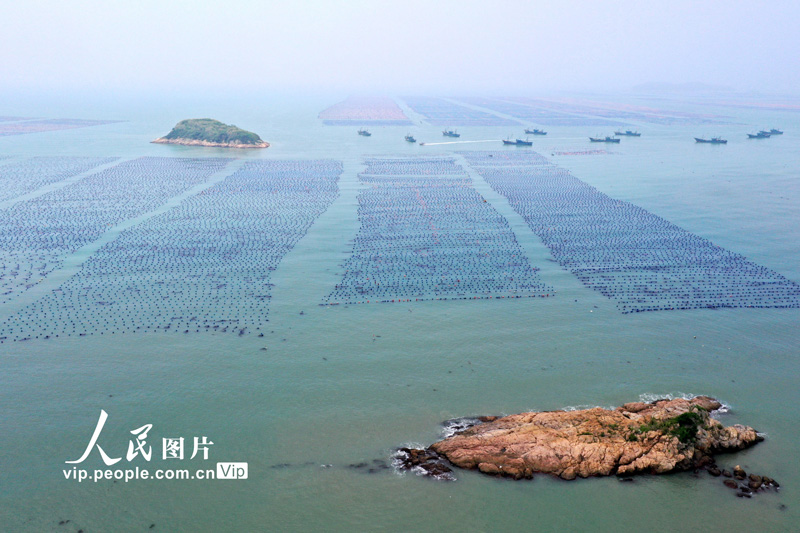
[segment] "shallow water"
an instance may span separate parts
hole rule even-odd
[[[22,101],[0,110],[0,115],[129,120],[87,128],[5,137],[0,140],[0,158],[62,155],[130,158],[144,156],[190,157],[229,156],[229,151],[147,144],[186,116],[208,115],[259,133],[272,147],[240,155],[247,159],[335,159],[343,163],[338,196],[271,274],[272,291],[265,335],[151,333],[7,342],[0,345],[0,409],[4,421],[0,439],[0,520],[6,530],[144,530],[154,523],[156,530],[496,531],[529,529],[532,522],[543,530],[672,531],[679,512],[682,528],[794,530],[800,518],[798,404],[798,309],[705,309],[621,315],[614,302],[587,288],[559,265],[508,202],[472,172],[474,187],[505,218],[542,282],[558,291],[556,297],[327,306],[319,305],[338,282],[358,229],[358,175],[367,156],[452,155],[464,150],[498,149],[498,144],[413,145],[402,140],[409,131],[420,141],[441,142],[441,126],[380,126],[366,139],[348,127],[323,126],[316,114],[342,98],[266,99],[254,105],[186,101],[171,107],[82,101],[36,105]],[[743,501],[706,473],[637,478],[633,484],[611,478],[564,482],[540,476],[531,482],[511,482],[458,470],[455,483],[442,483],[381,468],[374,474],[348,465],[390,459],[392,448],[412,442],[425,445],[439,438],[443,420],[460,416],[596,405],[615,406],[645,396],[709,394],[732,406],[722,422],[750,424],[768,435],[764,444],[718,461],[775,477],[783,488]],[[661,126],[633,123],[644,134],[589,157],[550,154],[592,149],[587,140],[599,127],[548,127],[548,136],[535,139],[535,150],[610,197],[627,201],[796,282],[800,281],[800,174],[800,113],[708,107],[711,113],[733,117],[739,125]],[[129,465],[193,469],[207,466],[196,458],[168,464],[159,457],[162,437],[207,435],[213,442],[208,461],[248,461],[248,480],[78,482],[65,479],[62,470],[83,452],[102,408],[110,414],[100,442],[112,457],[124,456],[132,430],[153,423],[148,442],[154,446],[152,465],[135,458]],[[511,127],[459,127],[463,140],[506,138]],[[747,141],[746,132],[776,126],[787,133],[771,139]],[[691,137],[720,134],[730,140],[727,146],[696,145]],[[52,275],[56,286],[80,268],[77,259]],[[98,469],[102,463],[94,451],[85,466]],[[697,106],[671,103],[677,109],[699,113]],[[6,304],[0,311],[0,322],[16,309]]]

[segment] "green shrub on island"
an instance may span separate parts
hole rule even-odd
[[[674,417],[662,420],[653,419],[637,428],[627,436],[627,440],[633,442],[638,440],[638,435],[646,434],[651,431],[657,431],[677,437],[680,442],[686,444],[692,443],[696,440],[698,431],[703,425],[703,418],[698,412],[703,408],[695,405],[692,410],[686,412]]]
[[[239,128],[233,125],[227,125],[219,121],[211,119],[187,119],[179,122],[165,138],[169,140],[182,139],[204,141],[212,143],[220,143],[243,144],[250,145],[262,143],[262,139],[256,134]]]

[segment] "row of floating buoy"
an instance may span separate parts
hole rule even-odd
[[[455,104],[443,99],[434,97],[403,97],[408,106],[421,115],[425,116],[432,125],[446,126],[450,123],[457,123],[462,126],[514,126],[519,123],[486,112]]]
[[[325,300],[325,304],[371,302],[388,302],[407,299],[422,300],[466,299],[511,296],[539,296],[551,293],[528,261],[506,219],[496,212],[475,189],[465,170],[451,158],[375,158],[366,161],[366,171],[358,177],[367,187],[358,196],[359,230],[345,263],[343,279]]]
[[[58,156],[44,156],[9,162],[0,168],[0,201],[10,200],[41,188],[78,175],[98,166],[110,163],[117,159],[113,157],[80,157]]]
[[[230,160],[210,158],[206,160],[181,158],[142,157],[96,172],[64,187],[16,204],[0,211],[0,260],[3,265],[19,265],[16,269],[0,269],[0,303],[7,302],[61,266],[66,256],[95,241],[115,225],[157,208],[169,199],[208,179],[210,175],[222,169]],[[75,167],[71,172],[85,168],[85,164]]]
[[[495,191],[505,197],[550,250],[556,261],[575,274],[583,284],[617,301],[622,312],[682,308],[747,307],[800,307],[800,285],[767,268],[748,261],[745,257],[722,248],[635,205],[611,198],[573,176],[567,170],[545,162],[536,154],[526,152],[510,157],[504,152],[462,152],[464,157]]]
[[[329,160],[301,161],[258,161],[248,162],[224,180],[185,200],[175,207],[126,230],[91,256],[77,273],[55,290],[12,316],[0,326],[0,338],[13,339],[157,332],[183,334],[206,332],[246,335],[259,332],[267,323],[272,290],[271,275],[283,258],[306,233],[318,216],[325,211],[338,195],[338,178],[342,171],[341,163]],[[217,166],[211,159],[205,173]],[[201,160],[192,163],[202,170]]]

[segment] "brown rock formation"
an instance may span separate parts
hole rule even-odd
[[[763,440],[754,429],[740,425],[725,427],[717,420],[710,418],[709,413],[722,405],[710,397],[700,396],[692,399],[661,400],[650,403],[634,402],[612,410],[597,408],[575,411],[531,412],[507,416],[472,427],[432,445],[430,449],[445,457],[456,466],[469,469],[477,469],[487,474],[508,476],[516,479],[532,477],[535,472],[551,474],[565,479],[616,474],[663,473],[713,464],[709,457],[716,453],[743,449]]]

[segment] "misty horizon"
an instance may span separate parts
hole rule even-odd
[[[123,5],[87,1],[70,4],[39,0],[5,8],[6,29],[0,37],[0,69],[5,91],[96,91],[149,92],[162,90],[346,92],[472,94],[482,93],[579,92],[614,92],[658,88],[675,92],[699,90],[796,95],[800,74],[793,66],[800,39],[793,30],[800,7],[781,1],[758,6],[713,2],[615,2],[599,4],[574,1],[540,5],[528,2],[506,2],[497,7],[481,2],[301,2],[290,5],[240,1],[221,6],[183,2],[162,3],[149,0]]]

